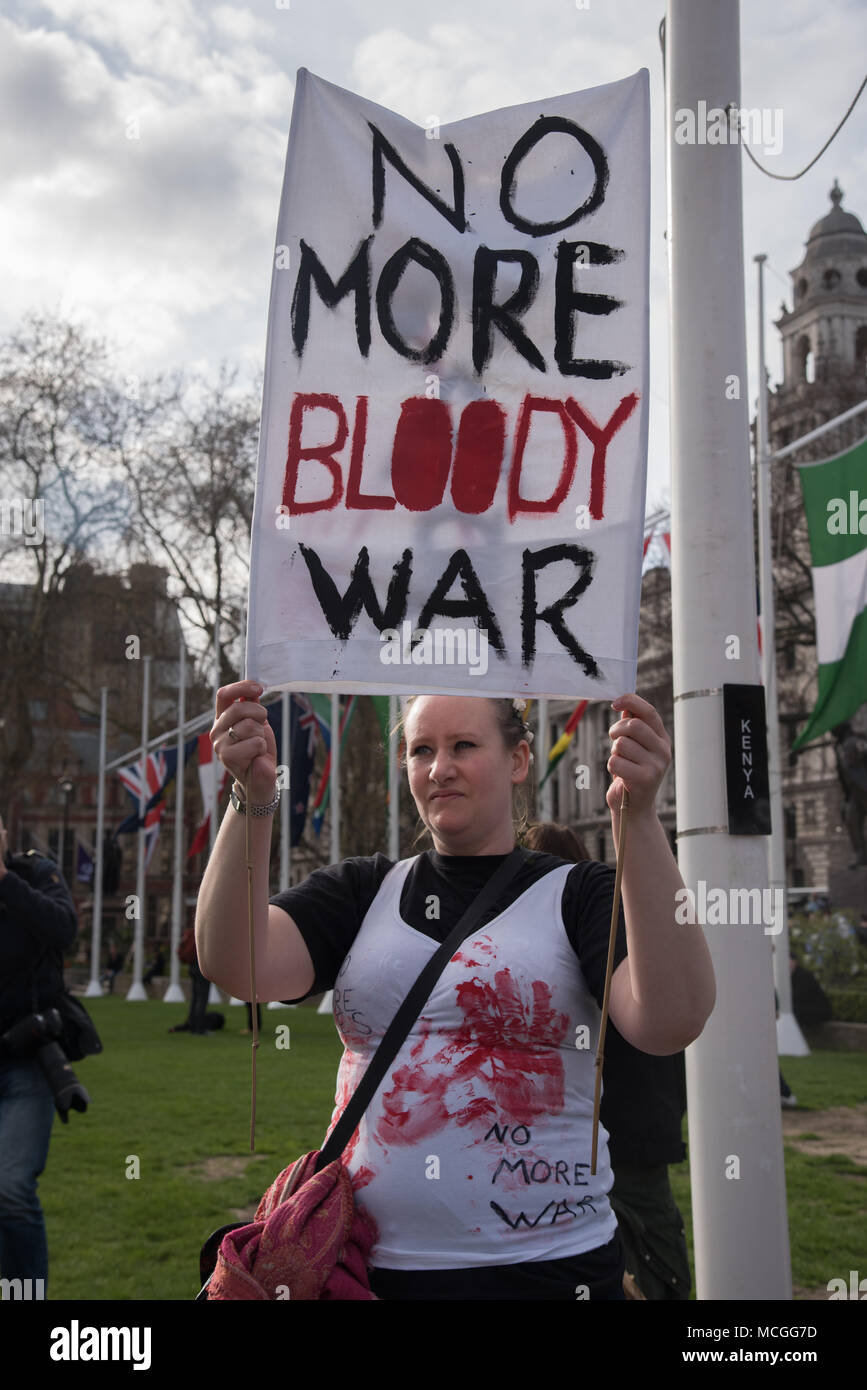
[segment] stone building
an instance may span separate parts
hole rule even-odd
[[[782,752],[786,759],[783,784],[789,885],[832,886],[854,857],[843,823],[834,739],[830,733],[795,754],[789,751],[817,700],[816,659],[809,543],[796,465],[835,456],[867,436],[867,409],[771,466],[777,664]],[[843,193],[836,181],[830,192],[831,209],[811,228],[801,262],[791,271],[792,307],[783,304],[776,324],[783,343],[783,381],[769,393],[769,433],[772,454],[867,400],[867,235],[858,217],[842,208]],[[867,704],[851,722],[867,733]]]
[[[62,588],[54,595],[47,621],[41,669],[21,676],[27,681],[26,727],[3,727],[5,759],[0,759],[4,814],[11,848],[49,853],[60,862],[79,911],[79,944],[89,937],[92,887],[77,877],[79,845],[93,854],[96,833],[100,686],[109,688],[108,760],[137,747],[141,735],[142,655],[152,656],[150,731],[171,727],[176,714],[181,629],[176,605],[167,594],[167,574],[149,564],[133,564],[124,575],[100,572],[83,559],[70,568]],[[149,871],[146,936],[159,932],[171,894],[171,856],[173,815],[168,811]],[[0,627],[8,651],[31,614],[34,596],[29,584],[0,584]],[[118,892],[106,897],[103,937],[127,926],[122,912],[124,896],[135,891],[136,836],[121,837],[123,855]],[[106,831],[112,831],[132,811],[132,802],[114,772],[106,778]],[[188,799],[187,818],[196,817],[198,797]],[[16,755],[23,747],[28,751],[22,767]]]

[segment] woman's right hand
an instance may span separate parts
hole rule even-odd
[[[217,693],[215,720],[209,735],[215,754],[242,787],[250,770],[249,796],[253,804],[263,804],[271,801],[275,793],[277,774],[277,756],[276,741],[264,706],[258,702],[264,688],[254,681],[244,680],[220,688]]]

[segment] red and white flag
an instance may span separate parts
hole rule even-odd
[[[196,829],[192,842],[188,851],[188,858],[200,852],[208,846],[210,837],[210,818],[212,813],[216,814],[229,778],[229,771],[215,758],[209,735],[203,734],[198,736],[198,766],[200,786],[204,811],[203,817]]]

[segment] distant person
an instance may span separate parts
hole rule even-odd
[[[780,1102],[782,1107],[787,1108],[796,1108],[798,1103],[797,1098],[793,1093],[784,1076],[781,1069],[778,1064],[780,1095]],[[775,1006],[775,1016],[778,1020],[780,1015],[779,1006],[779,997],[775,988],[774,992]]]
[[[178,958],[183,963],[188,965],[191,982],[191,997],[189,1014],[186,1024],[168,1031],[173,1032],[187,1031],[192,1034],[200,1036],[208,1036],[210,1031],[207,1024],[207,1006],[210,988],[210,983],[203,975],[199,967],[195,938],[195,928],[189,927],[185,932],[177,949]]]
[[[790,955],[791,988],[793,1012],[800,1027],[809,1027],[821,1024],[832,1018],[832,1007],[819,981],[803,964],[799,963],[794,955]]]
[[[162,946],[158,946],[151,963],[143,978],[143,983],[146,985],[152,982],[155,978],[165,976],[165,971],[166,959],[165,952]]]
[[[43,1297],[49,1267],[45,1220],[37,1193],[38,1179],[46,1165],[55,1109],[66,1119],[44,1066],[45,1044],[59,1037],[51,1028],[50,1012],[64,988],[63,957],[76,937],[78,925],[73,899],[56,863],[33,852],[14,856],[8,853],[5,826],[0,818],[0,1276],[5,1280],[43,1280],[37,1299]]]
[[[242,1035],[252,1035],[252,1009],[250,1001],[245,1003],[247,1026],[240,1031]],[[257,1003],[256,1007],[257,1011],[257,1031],[261,1032],[262,1021],[261,1020],[261,1006]]]
[[[609,1135],[608,1144],[614,1180],[610,1195],[626,1257],[626,1269],[646,1300],[689,1299],[691,1278],[683,1221],[671,1191],[667,1164],[682,1162],[687,1154],[681,1136],[686,1101],[684,1051],[666,1057],[643,1053],[625,1041],[609,1017],[604,1044],[603,1085],[600,1118]],[[528,848],[577,862],[591,859],[579,837],[568,826],[540,822],[529,829],[524,842]]]
[[[107,981],[109,988],[109,994],[113,994],[115,980],[123,967],[125,959],[125,954],[116,943],[112,943],[109,947],[107,955],[106,965],[100,982],[103,987]]]

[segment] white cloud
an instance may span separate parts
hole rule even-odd
[[[154,31],[167,14],[164,6],[148,3],[133,16],[102,4],[52,0],[52,8],[75,20],[74,33],[26,28],[0,20],[0,159],[6,192],[0,246],[5,265],[13,267],[3,308],[6,327],[31,306],[62,307],[125,342],[130,353],[160,364],[186,356],[190,323],[222,303],[229,319],[250,296],[246,267],[251,261],[268,271],[292,85],[270,57],[233,42],[229,53],[201,45],[191,29],[171,54],[172,25],[160,36]],[[136,50],[135,65],[117,60],[118,46]],[[187,65],[182,82],[174,75],[180,56]]]
[[[299,64],[423,124],[431,114],[448,123],[479,112],[614,80],[645,65],[651,73],[653,203],[651,235],[651,494],[667,479],[667,331],[662,66],[657,30],[665,7],[642,0],[594,1],[581,11],[571,1],[439,0],[436,6],[407,6],[403,0],[293,0],[279,11],[269,0],[226,0],[212,7],[187,0],[70,0],[6,0],[12,18],[0,19],[0,174],[3,191],[0,249],[5,272],[0,331],[10,328],[28,307],[62,305],[124,344],[136,371],[228,356],[258,361],[263,354],[271,259],[295,69]],[[792,172],[812,158],[841,116],[862,77],[857,35],[862,0],[755,1],[741,7],[742,105],[784,109],[784,151],[764,162],[777,172]],[[844,205],[867,221],[867,157],[862,136],[866,96],[827,155],[800,182],[771,182],[745,160],[743,179],[748,332],[754,339],[754,253],[766,251],[770,267],[783,275],[798,262],[809,227],[828,209],[827,191],[837,175],[846,193]],[[785,287],[770,275],[766,295],[769,325]],[[769,359],[774,373],[778,360],[776,331],[769,326]],[[140,139],[126,140],[126,122],[136,115]]]

